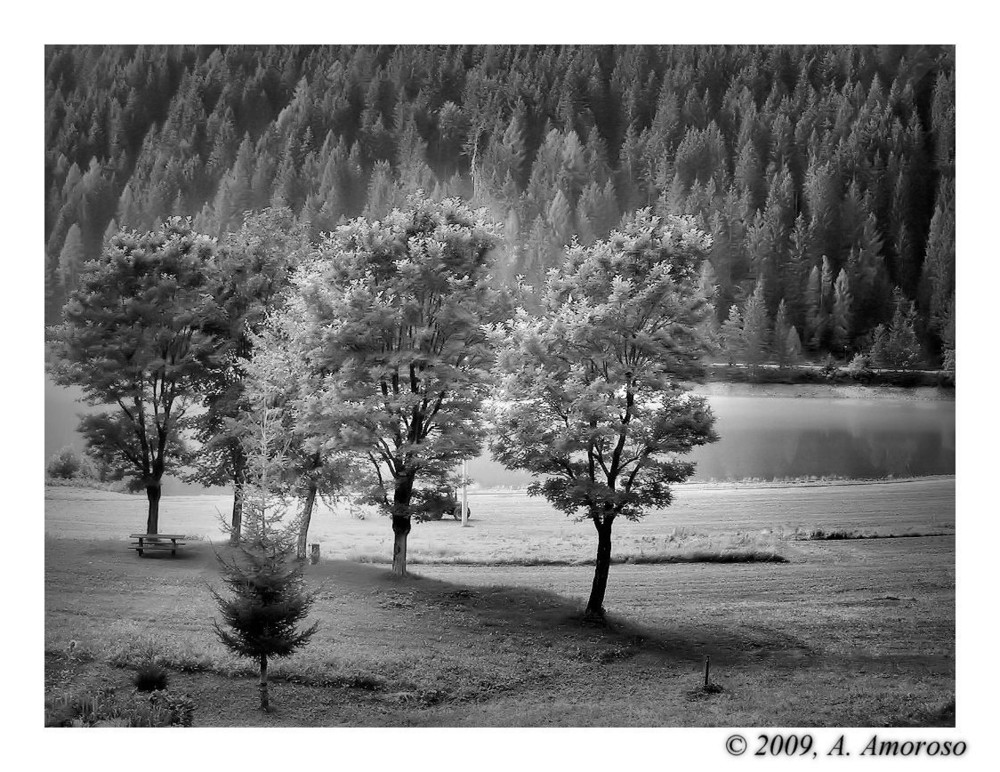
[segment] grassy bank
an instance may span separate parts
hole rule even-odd
[[[357,562],[365,550],[387,560],[389,526],[383,518],[358,519],[345,512],[323,511],[315,528],[325,558],[308,569],[308,580],[321,593],[312,613],[322,629],[308,649],[272,666],[274,714],[259,714],[250,666],[227,653],[210,627],[217,613],[208,588],[220,584],[213,543],[195,540],[180,556],[140,558],[126,549],[124,537],[143,505],[132,496],[52,489],[46,506],[46,694],[51,697],[105,689],[129,690],[136,665],[153,658],[169,668],[169,691],[192,696],[195,726],[471,726],[722,726],[949,726],[954,717],[954,478],[892,483],[772,488],[708,486],[680,490],[675,506],[644,521],[616,526],[616,546],[606,602],[612,624],[605,629],[583,625],[580,615],[593,575],[594,528],[553,512],[537,499],[495,494],[474,498],[472,527],[446,520],[415,526],[411,539],[414,579],[396,581],[385,566]],[[213,526],[215,503],[164,499],[163,526],[182,531]],[[713,555],[768,548],[788,562],[685,562],[679,558],[708,548]],[[716,693],[699,692],[705,655],[711,656]],[[817,532],[914,538],[811,539]],[[528,556],[532,565],[504,564],[504,556]]]
[[[714,364],[707,367],[706,381],[719,383],[808,384],[887,386],[906,388],[933,387],[953,390],[955,386],[955,373],[941,370],[906,370],[862,368],[854,369],[844,366],[807,365],[783,367],[771,364],[756,366]]]
[[[854,531],[878,535],[954,532],[955,482],[953,476],[867,484],[816,482],[787,485],[678,485],[673,506],[636,522],[615,523],[613,557],[617,561],[668,561],[699,553],[751,552],[762,555],[774,554],[795,560],[795,541],[812,531]],[[468,497],[473,516],[468,528],[451,519],[415,524],[409,538],[409,560],[414,563],[587,565],[593,560],[597,537],[591,522],[575,522],[552,508],[542,499],[516,491],[476,493]],[[144,497],[70,488],[48,488],[45,505],[46,533],[55,537],[120,540],[144,524],[146,505]],[[371,511],[321,506],[313,517],[309,542],[319,543],[323,557],[381,563],[391,556],[392,533],[387,519]],[[198,539],[220,543],[225,538],[219,520],[232,509],[229,496],[173,496],[162,499],[160,522],[164,532],[184,533]]]
[[[138,559],[115,543],[48,539],[46,546],[46,693],[63,694],[111,687],[127,691],[136,665],[153,658],[169,669],[169,690],[189,695],[195,706],[194,725],[375,726],[691,725],[898,726],[947,723],[939,717],[954,695],[953,626],[953,538],[812,543],[803,561],[781,565],[625,565],[613,567],[608,599],[612,625],[606,629],[585,626],[579,616],[592,571],[587,567],[512,567],[422,566],[413,580],[396,581],[385,567],[327,560],[308,568],[308,580],[321,593],[313,613],[322,630],[306,650],[272,667],[274,714],[257,713],[252,668],[229,654],[215,638],[210,625],[217,613],[207,587],[218,584],[215,555],[207,545],[194,545],[183,557]],[[718,694],[698,693],[704,656],[711,655]]]

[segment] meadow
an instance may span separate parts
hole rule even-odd
[[[195,536],[181,555],[140,558],[126,549],[126,536],[144,521],[143,498],[74,488],[46,489],[46,694],[49,699],[101,689],[128,690],[137,665],[153,658],[168,668],[171,691],[191,695],[195,726],[740,726],[953,726],[955,706],[955,482],[953,476],[872,483],[816,482],[791,485],[679,485],[673,506],[638,523],[617,523],[607,603],[610,625],[598,629],[580,619],[592,576],[595,535],[591,524],[576,522],[517,492],[480,492],[469,497],[473,518],[468,528],[451,519],[414,525],[410,540],[411,579],[398,580],[389,573],[390,529],[384,518],[329,507],[316,514],[310,540],[321,544],[322,561],[307,567],[307,581],[320,592],[311,616],[322,628],[308,648],[272,667],[272,714],[258,712],[252,666],[232,657],[213,636],[216,609],[208,588],[219,585],[215,551],[225,551],[218,518],[230,505],[225,497],[176,496],[162,501],[161,529]],[[704,657],[711,656],[713,691],[702,690]],[[751,555],[770,555],[783,562],[739,562]]]

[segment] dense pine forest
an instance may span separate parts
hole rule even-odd
[[[692,215],[713,241],[701,283],[713,299],[720,349],[746,362],[870,355],[880,366],[954,367],[955,203],[955,97],[954,48],[927,46],[322,46],[92,46],[46,47],[45,228],[46,320],[54,322],[82,267],[120,227],[147,231],[172,214],[191,216],[196,231],[218,237],[240,228],[245,211],[288,207],[314,240],[352,217],[381,218],[417,189],[437,198],[455,195],[491,212],[505,236],[497,278],[537,286],[574,239],[585,245],[604,237],[636,209]]]

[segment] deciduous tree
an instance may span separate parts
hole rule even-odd
[[[215,241],[192,231],[190,221],[174,217],[158,230],[145,233],[124,230],[113,236],[100,259],[91,263],[79,278],[79,286],[64,306],[62,324],[49,329],[49,371],[57,384],[81,386],[88,404],[110,406],[111,410],[85,416],[79,426],[96,458],[125,470],[135,488],[146,490],[148,500],[147,533],[157,533],[162,476],[184,456],[183,429],[188,408],[197,401],[218,343],[204,329],[213,304],[208,289],[214,265]]]
[[[479,453],[484,428],[478,410],[487,390],[493,354],[483,328],[497,295],[488,282],[499,228],[454,199],[438,202],[411,196],[406,209],[393,211],[381,223],[358,219],[338,228],[318,249],[313,262],[295,279],[299,300],[289,306],[289,314],[297,314],[303,331],[296,344],[310,368],[323,375],[310,399],[306,416],[313,435],[324,439],[324,451],[350,451],[369,461],[375,478],[371,498],[391,517],[394,536],[393,573],[406,574],[406,545],[413,515],[419,517],[421,489],[438,485],[456,464]]]
[[[206,485],[234,485],[234,495],[230,534],[234,540],[240,539],[241,495],[246,463],[238,431],[238,419],[248,409],[243,393],[247,364],[253,354],[253,335],[259,332],[268,313],[280,308],[282,293],[287,289],[290,275],[303,257],[306,246],[305,232],[287,208],[275,208],[248,216],[239,232],[227,235],[218,249],[217,264],[209,290],[215,302],[209,328],[218,346],[204,391],[205,411],[197,416],[198,462],[187,475],[188,479]]]
[[[573,246],[560,270],[550,275],[546,285],[541,314],[536,318],[522,312],[498,333],[500,385],[492,415],[495,430],[491,453],[507,468],[524,469],[543,479],[530,485],[529,494],[542,494],[560,511],[593,521],[598,534],[595,574],[586,614],[602,618],[611,556],[611,529],[615,518],[639,519],[649,508],[668,506],[672,498],[670,484],[686,480],[695,466],[678,458],[695,446],[714,441],[713,417],[705,399],[691,395],[679,382],[698,374],[704,345],[699,335],[709,306],[698,291],[700,266],[710,242],[690,219],[655,217],[646,209],[607,239],[589,247]]]

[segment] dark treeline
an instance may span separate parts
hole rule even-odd
[[[313,238],[356,216],[380,218],[418,188],[436,198],[455,194],[491,211],[507,237],[498,275],[509,283],[519,274],[536,287],[575,236],[584,245],[606,236],[626,214],[640,208],[695,215],[714,242],[703,281],[713,295],[722,344],[740,339],[747,360],[794,354],[789,335],[813,356],[866,351],[936,365],[954,355],[955,108],[954,51],[951,47],[851,46],[590,46],[70,47],[46,48],[46,318],[54,321],[84,262],[98,255],[110,234],[122,227],[148,230],[170,215],[192,215],[196,231],[217,236],[239,229],[245,211],[287,205]],[[919,353],[885,354],[915,334]]]

